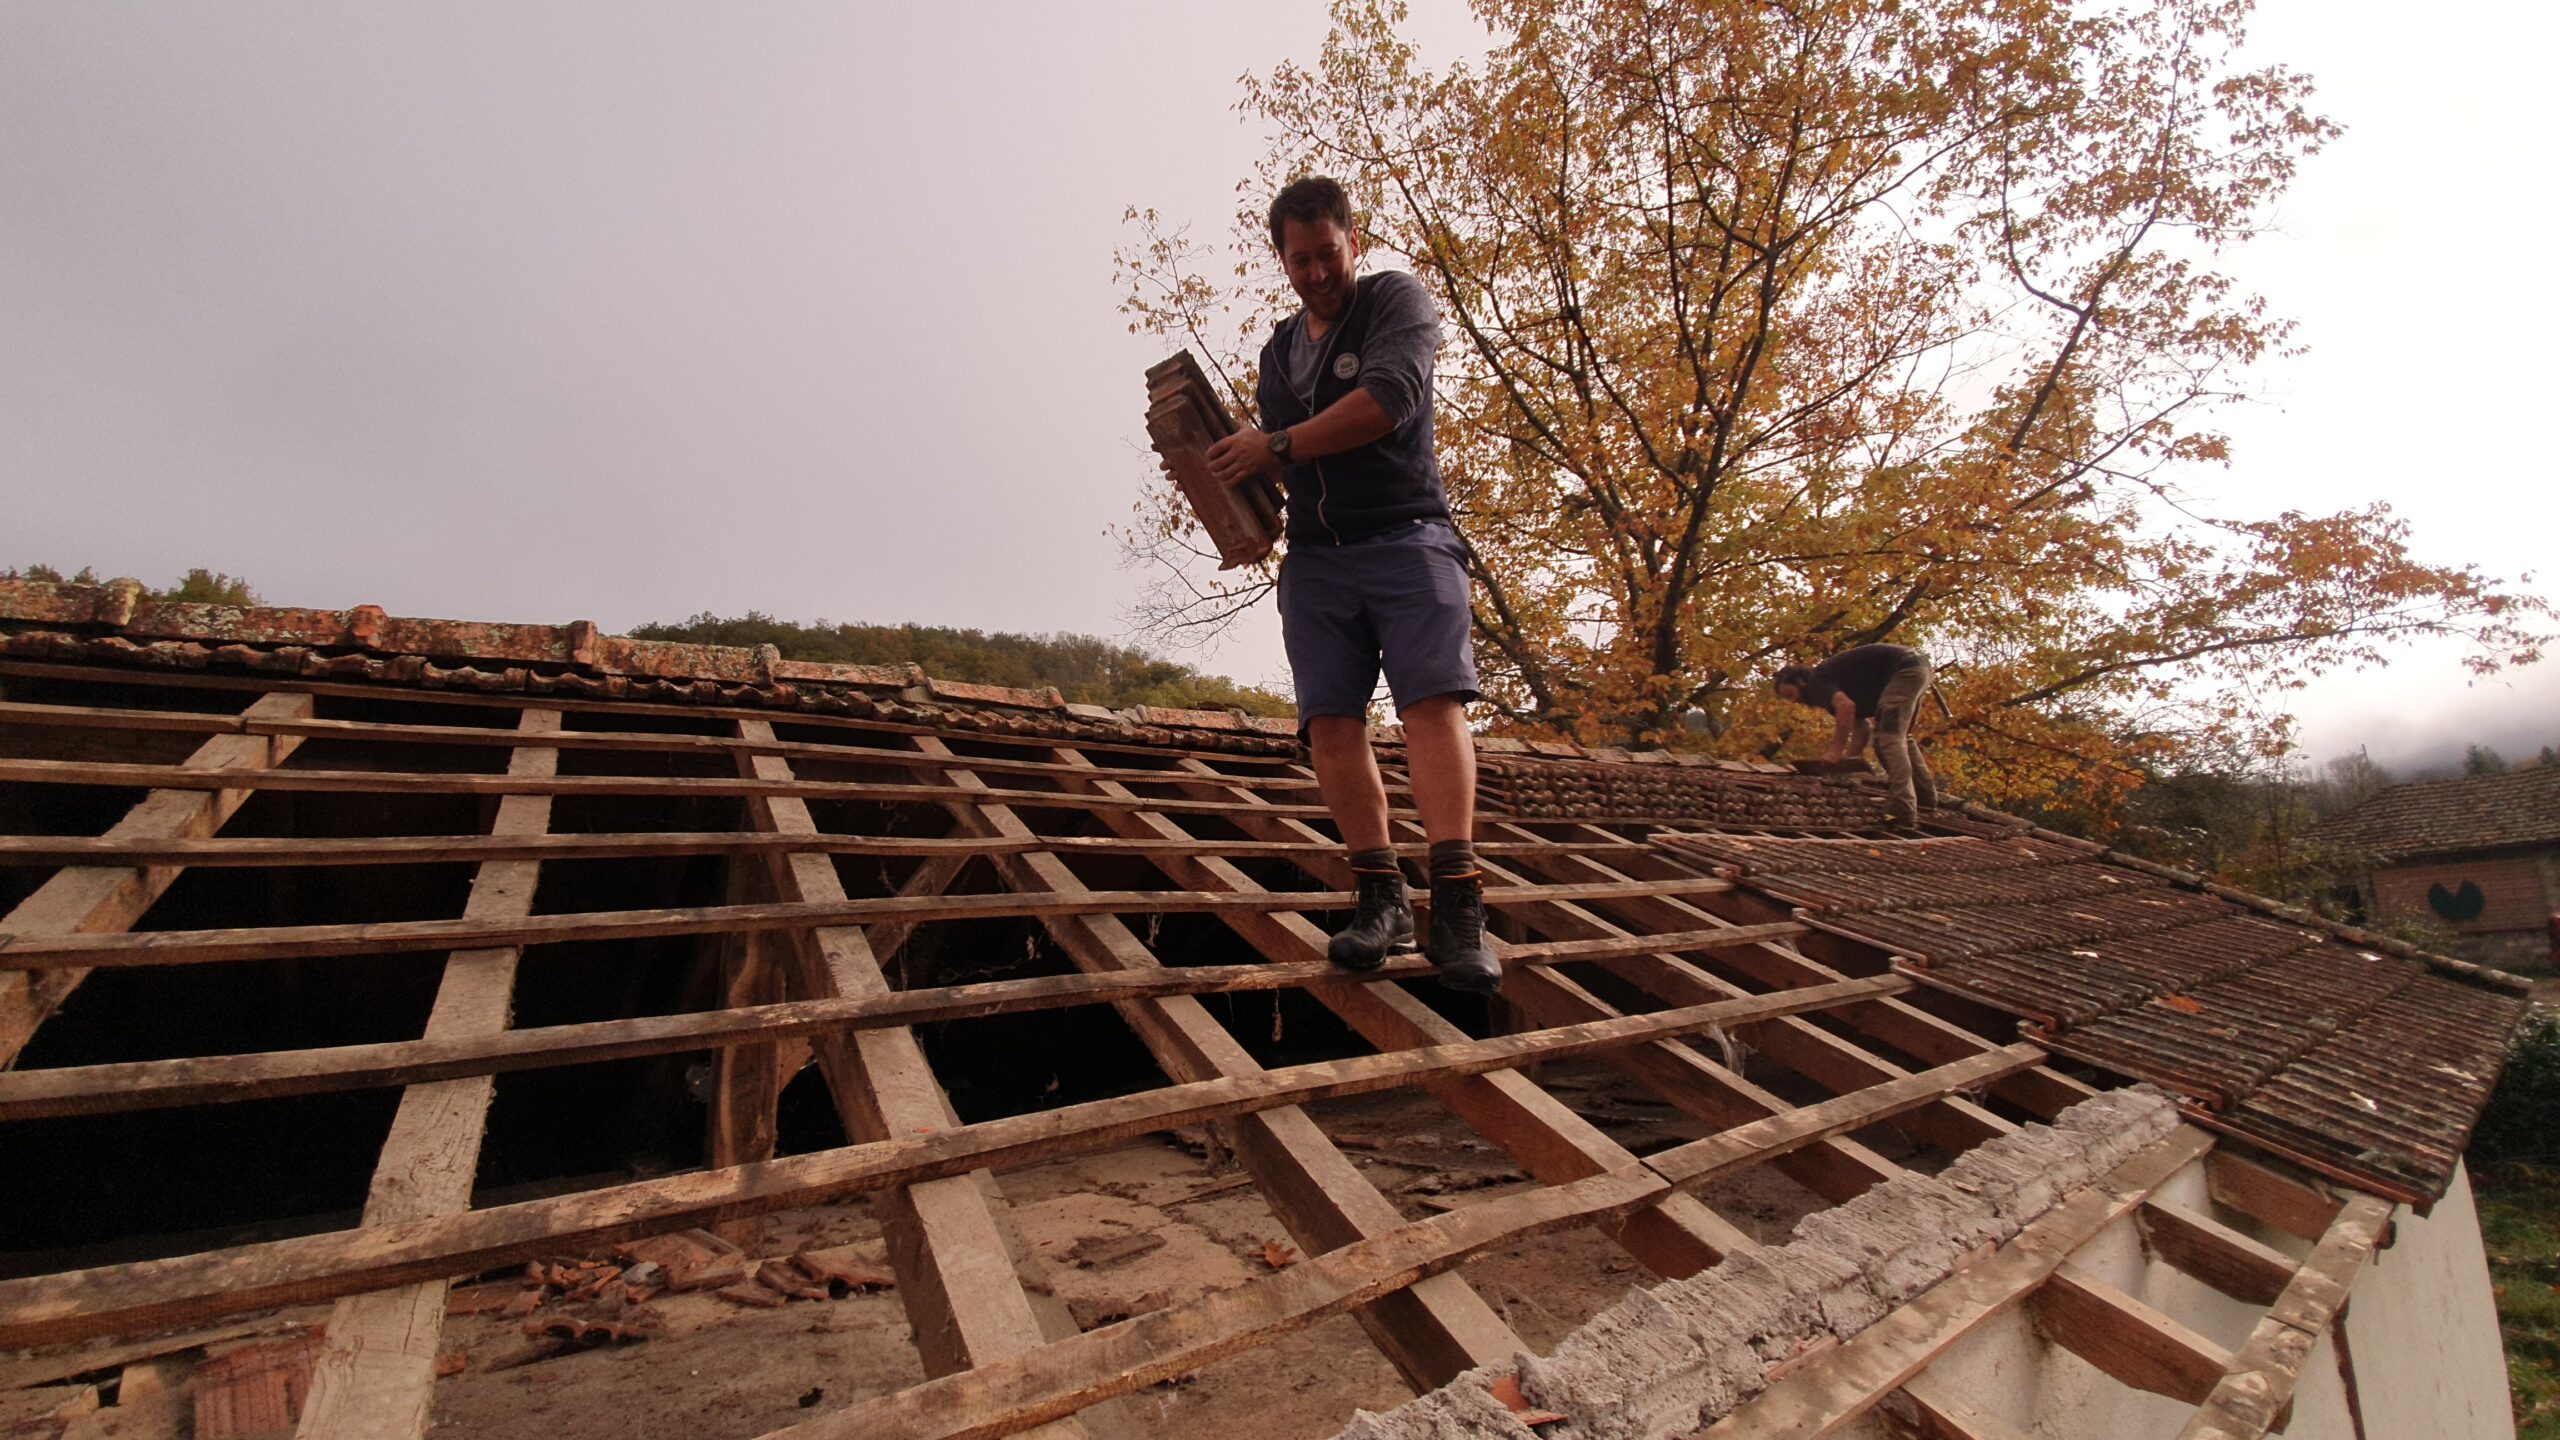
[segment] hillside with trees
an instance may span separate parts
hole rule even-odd
[[[1285,697],[1133,648],[1087,636],[1063,633],[1025,634],[911,624],[795,623],[753,611],[730,619],[703,612],[680,622],[643,624],[628,632],[636,638],[745,647],[772,643],[787,660],[888,665],[913,662],[940,679],[1032,689],[1054,686],[1070,701],[1119,707],[1135,705],[1242,710],[1255,715],[1288,716],[1294,709]]]
[[[247,607],[262,604],[261,598],[245,579],[201,567],[192,568],[166,588],[146,588],[146,594],[156,599]],[[20,568],[0,569],[0,579],[90,585],[107,583],[89,566],[68,574],[51,565],[33,564]]]

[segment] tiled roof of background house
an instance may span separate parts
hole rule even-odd
[[[2509,773],[2405,784],[2387,788],[2353,807],[2321,822],[2310,832],[2313,839],[2337,849],[2384,860],[2434,853],[2560,842],[2560,766],[2544,765]]]

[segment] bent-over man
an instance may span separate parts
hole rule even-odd
[[[1502,973],[1485,942],[1481,876],[1472,846],[1476,758],[1462,707],[1478,695],[1464,548],[1453,528],[1434,453],[1432,373],[1440,336],[1439,316],[1422,282],[1399,272],[1358,273],[1360,251],[1346,194],[1331,178],[1311,177],[1286,186],[1269,209],[1271,241],[1304,308],[1278,326],[1261,352],[1257,402],[1261,423],[1218,441],[1206,455],[1212,472],[1230,485],[1257,474],[1279,477],[1285,490],[1287,551],[1277,585],[1283,632],[1297,696],[1301,740],[1310,748],[1322,795],[1347,847],[1358,899],[1355,917],[1328,945],[1334,964],[1373,969],[1392,951],[1413,948],[1414,919],[1388,829],[1387,797],[1366,730],[1367,708],[1382,668],[1405,731],[1413,796],[1429,841],[1430,957],[1443,984],[1481,994],[1498,989]]]
[[[1917,824],[1919,810],[1936,807],[1935,785],[1913,734],[1919,705],[1931,682],[1933,668],[1924,653],[1889,644],[1869,644],[1841,652],[1817,666],[1787,665],[1776,672],[1773,681],[1777,696],[1832,713],[1836,729],[1823,758],[1836,763],[1865,745],[1872,724],[1874,752],[1887,775],[1891,813],[1898,824]]]

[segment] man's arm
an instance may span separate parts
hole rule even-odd
[[[1846,694],[1835,691],[1830,702],[1835,720],[1835,733],[1823,757],[1827,762],[1837,762],[1845,759],[1854,751],[1853,738],[1859,728],[1856,703]]]
[[[1312,418],[1290,428],[1292,460],[1302,461],[1322,458],[1367,445],[1389,433],[1395,425],[1367,389],[1355,389]],[[1282,466],[1270,449],[1267,432],[1248,426],[1214,443],[1205,454],[1213,475],[1231,485],[1256,475],[1278,475]]]
[[[1370,321],[1357,388],[1305,422],[1290,428],[1291,459],[1298,461],[1326,458],[1375,442],[1404,421],[1427,397],[1440,336],[1439,319],[1426,288],[1410,277],[1388,272],[1371,278],[1379,308]],[[1211,471],[1223,482],[1233,484],[1255,475],[1278,475],[1282,467],[1269,448],[1268,434],[1258,429],[1245,429],[1214,444],[1206,454]],[[1267,360],[1265,374],[1275,373]]]

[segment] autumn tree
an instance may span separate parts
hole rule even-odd
[[[2215,415],[2246,394],[2250,367],[2287,350],[2291,328],[2215,266],[2260,225],[2301,162],[2335,134],[2298,73],[2236,62],[2247,4],[2185,0],[2106,11],[2038,1],[1476,0],[1492,44],[1481,60],[1433,71],[1400,32],[1400,6],[1340,0],[1319,61],[1246,78],[1239,110],[1273,137],[1223,254],[1149,211],[1118,261],[1133,326],[1198,349],[1247,398],[1259,341],[1291,305],[1263,238],[1262,201],[1292,175],[1330,172],[1355,191],[1371,263],[1407,267],[1433,287],[1449,329],[1437,389],[1441,467],[1473,555],[1480,662],[1501,721],[1594,742],[1683,743],[1689,721],[1725,753],[1778,754],[1811,726],[1764,693],[1769,668],[1869,640],[1921,645],[1938,658],[1952,721],[1934,727],[1946,766],[1975,793],[2024,797],[2062,789],[2101,809],[2178,747],[2281,729],[2267,697],[2412,635],[2460,636],[2479,669],[2535,659],[2545,608],[2469,568],[2423,564],[2384,505],[2255,519],[2222,514],[2193,486],[2231,458]],[[1217,578],[1179,561],[1197,537],[1168,487],[1156,487],[1125,539],[1164,570],[1147,618],[1166,631],[1228,618],[1268,577]]]

